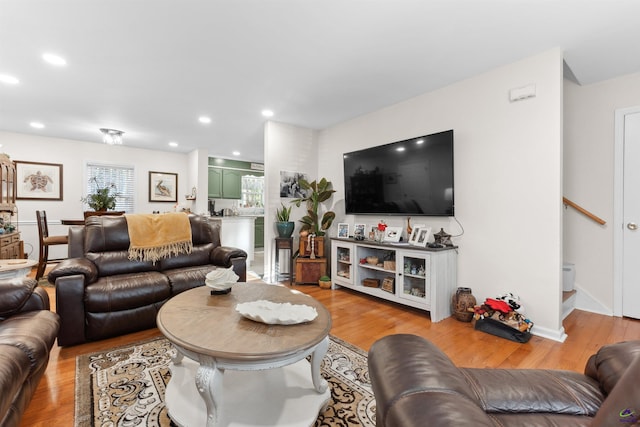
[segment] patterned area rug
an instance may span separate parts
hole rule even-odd
[[[165,388],[170,378],[169,363],[175,350],[165,338],[158,338],[109,351],[78,356],[76,362],[75,427],[145,426],[158,427],[172,427],[164,403]],[[322,362],[322,375],[329,383],[331,390],[331,400],[327,408],[316,420],[315,427],[354,426],[375,426],[375,405],[368,374],[366,352],[335,337],[331,337],[328,351]]]

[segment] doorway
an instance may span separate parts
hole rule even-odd
[[[640,257],[640,106],[617,110],[615,116],[615,166],[614,191],[614,315],[630,317],[640,319],[640,265],[638,261]]]

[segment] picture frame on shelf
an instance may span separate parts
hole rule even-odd
[[[412,231],[410,236],[408,242],[411,245],[417,245],[417,242],[420,228],[423,228],[427,226],[424,224],[416,224],[412,227]]]
[[[383,281],[381,285],[381,289],[387,292],[391,293],[395,293],[394,284],[394,278],[390,276],[383,278]]]
[[[384,232],[384,242],[389,242],[393,243],[395,242],[399,242],[402,235],[402,227],[397,227],[387,226]]]
[[[178,174],[176,173],[149,171],[149,202],[170,202],[177,203],[177,196]]]
[[[338,228],[337,237],[340,238],[348,238],[349,236],[349,224],[347,223],[340,223],[338,224]]]
[[[63,201],[63,164],[22,161],[14,161],[16,168],[16,200],[42,200]]]
[[[354,226],[354,230],[353,237],[357,240],[364,240],[366,237],[366,224],[360,223],[356,223]]]
[[[426,247],[427,244],[431,234],[431,227],[423,227],[419,229],[416,245],[418,246],[425,247]]]

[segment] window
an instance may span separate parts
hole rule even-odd
[[[86,194],[91,194],[95,192],[98,186],[103,188],[112,184],[115,186],[116,192],[120,194],[117,198],[115,210],[130,213],[134,213],[134,197],[135,193],[134,184],[134,167],[124,166],[105,165],[93,163],[87,163],[87,181]]]

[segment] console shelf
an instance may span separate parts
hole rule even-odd
[[[457,284],[457,247],[451,247],[434,249],[406,245],[390,244],[341,238],[331,238],[331,258],[332,286],[336,288],[343,287],[408,306],[429,311],[432,322],[437,322],[451,315],[451,297],[455,292]]]

